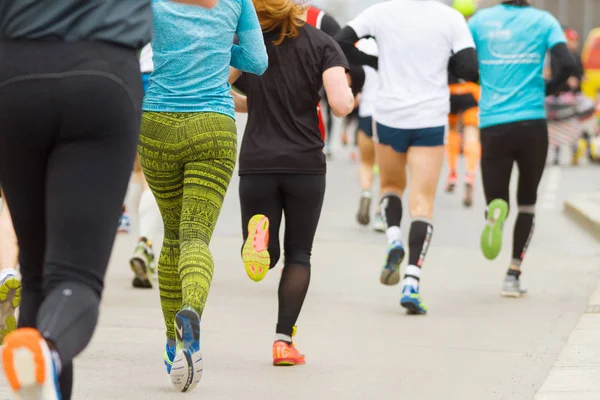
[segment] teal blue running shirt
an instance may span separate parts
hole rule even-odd
[[[220,0],[215,8],[209,9],[181,4],[168,0],[152,0],[154,19],[154,35],[152,43],[154,70],[150,77],[148,90],[144,98],[143,110],[159,112],[215,112],[235,117],[234,106],[228,81],[230,65],[245,72],[261,75],[267,70],[268,62],[263,36],[255,10],[251,0]],[[237,33],[239,44],[234,44],[234,37]]]
[[[546,118],[544,103],[545,97],[545,82],[543,78],[544,62],[547,52],[557,44],[567,42],[559,22],[550,13],[531,7],[522,7],[504,4],[478,11],[468,22],[478,51],[481,84],[480,113],[480,128],[514,122]]]

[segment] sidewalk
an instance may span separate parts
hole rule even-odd
[[[600,283],[591,298],[584,314],[569,337],[566,343],[545,382],[535,396],[534,400],[595,400],[600,399]],[[574,219],[593,235],[600,240],[600,192],[579,195],[565,202],[565,213]]]
[[[547,379],[533,400],[600,400],[600,283],[591,299],[586,311],[570,336],[553,367]]]

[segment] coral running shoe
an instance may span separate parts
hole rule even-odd
[[[247,274],[253,281],[258,282],[263,280],[270,268],[270,256],[268,251],[269,235],[269,220],[265,215],[257,214],[250,219],[248,226],[248,235],[242,251],[242,257]]]
[[[32,328],[20,328],[6,336],[2,352],[2,364],[7,381],[17,399],[48,400],[61,400],[61,395],[58,383],[58,374],[53,361],[51,352],[47,344],[38,331]]]
[[[446,186],[445,191],[448,193],[453,193],[456,187],[457,181],[457,176],[456,172],[451,172],[448,177]]]
[[[305,364],[305,357],[295,346],[293,339],[291,343],[282,340],[278,340],[273,343],[273,365],[278,366],[288,366],[301,365]],[[296,330],[295,326],[291,337],[295,336]]]

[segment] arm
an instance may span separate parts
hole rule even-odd
[[[355,44],[360,38],[352,27],[346,25],[335,37],[336,41],[338,42],[342,50],[351,64],[360,65],[366,65],[378,70],[378,57],[367,54],[359,50],[355,45]]]
[[[553,65],[551,73],[552,77],[546,83],[546,95],[550,95],[555,94],[568,79],[571,75],[576,67],[575,60],[569,51],[565,43],[557,43],[551,50],[552,63]]]
[[[219,0],[171,0],[182,4],[191,5],[193,5],[211,9],[215,7],[217,5],[218,1]]]
[[[230,72],[228,80],[229,84],[233,85],[237,80],[241,77],[242,73],[241,71],[232,67],[230,67]]]
[[[378,70],[378,58],[367,54],[359,50],[355,45],[359,39],[369,37],[376,37],[376,31],[377,23],[380,19],[377,14],[386,10],[380,8],[386,4],[384,2],[370,7],[361,13],[337,34],[335,38],[350,63],[356,65],[366,65]]]
[[[451,74],[458,78],[468,81],[475,82],[479,82],[479,68],[477,54],[475,47],[475,42],[471,30],[475,30],[476,18],[472,18],[468,24],[460,13],[456,12],[452,21],[453,30],[452,45],[452,55],[449,61],[449,70]]]
[[[351,113],[354,108],[354,96],[350,87],[349,86],[345,68],[340,66],[336,66],[328,69],[323,73],[323,82],[327,97],[328,102],[332,110],[333,114],[337,117],[343,117]]]
[[[332,37],[334,37],[338,34],[341,29],[341,27],[339,24],[333,17],[326,13],[323,17],[321,24],[321,30],[327,34]]]
[[[449,70],[452,75],[463,80],[474,82],[478,82],[479,80],[478,60],[476,50],[473,48],[466,48],[453,55],[450,59],[449,64]]]
[[[234,90],[231,90],[231,94],[233,98],[235,107],[235,111],[239,113],[248,113],[247,98],[247,97],[241,94]]]
[[[362,90],[366,79],[366,75],[363,67],[359,66],[351,65],[349,73],[347,74],[348,78],[348,83],[350,86],[354,95],[357,96]]]
[[[251,73],[261,75],[265,72],[268,66],[268,58],[262,33],[255,10],[250,0],[242,0],[242,10],[236,33],[240,44],[233,44],[231,50],[231,66],[242,71]]]
[[[565,34],[560,24],[552,15],[548,13],[546,22],[548,34],[546,40],[546,47],[550,49],[551,69],[551,76],[550,80],[546,81],[546,95],[552,95],[558,92],[572,74],[576,66],[575,61],[566,44],[566,39]]]

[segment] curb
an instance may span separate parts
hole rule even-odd
[[[600,192],[595,193],[579,195],[569,200],[564,203],[564,212],[581,226],[593,235],[596,239],[600,241]]]
[[[600,400],[600,283],[599,283],[589,302],[585,312],[571,333],[566,344],[565,344],[544,383],[535,396],[533,400]]]

